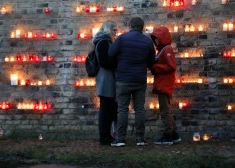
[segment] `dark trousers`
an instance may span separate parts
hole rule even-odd
[[[116,98],[112,98],[100,96],[100,106],[98,118],[99,130],[99,134],[102,136],[109,136],[111,131],[111,127],[112,121],[116,121],[117,119],[117,103],[115,99]]]
[[[164,134],[171,135],[172,133],[172,131],[176,131],[176,126],[175,121],[173,117],[172,113],[170,109],[171,104],[170,101],[171,101],[169,96],[167,94],[161,93],[159,95],[158,93],[159,106],[161,118],[163,122],[164,126]]]
[[[119,82],[120,81],[116,82],[116,92],[118,104],[118,122],[117,120],[118,126],[118,140],[123,141],[121,140],[125,140],[126,132],[128,124],[128,114],[131,97],[133,98],[133,102],[135,114],[135,121],[136,135],[136,139],[140,139],[142,140],[144,139],[145,127],[145,117],[146,113],[144,105],[145,105],[145,95],[147,86],[146,83],[133,83]]]

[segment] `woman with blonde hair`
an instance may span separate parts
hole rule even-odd
[[[109,47],[113,42],[116,35],[117,27],[116,23],[107,19],[102,25],[100,29],[95,36],[92,41],[95,46],[97,45],[97,58],[100,66],[99,71],[96,77],[96,84],[97,94],[100,99],[100,106],[98,118],[99,131],[100,139],[99,138],[100,145],[110,145],[115,138],[111,132],[112,122],[114,127],[114,135],[116,131],[117,109],[116,95],[115,78],[114,70],[116,69],[116,62],[109,59],[108,55],[108,51]]]

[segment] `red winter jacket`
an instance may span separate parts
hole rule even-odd
[[[168,29],[168,28],[162,26],[157,28],[156,28],[151,35],[151,37],[158,51],[158,59],[152,67],[152,72],[154,75],[154,79],[153,88],[152,92],[156,94],[159,93],[167,93],[171,98],[174,90],[175,81],[176,61],[174,52],[171,46],[172,40],[171,35]],[[159,42],[158,46],[154,41],[155,38],[157,38]]]

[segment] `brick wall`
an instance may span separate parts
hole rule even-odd
[[[235,56],[228,57],[224,56],[225,51],[233,51],[235,40],[234,26],[233,31],[223,31],[223,23],[234,23],[235,0],[230,0],[229,4],[222,5],[219,0],[199,0],[198,5],[192,6],[191,1],[185,0],[184,7],[163,7],[162,1],[152,0],[124,0],[109,1],[103,0],[91,1],[69,0],[40,0],[36,1],[28,0],[2,0],[0,7],[6,6],[7,14],[0,14],[0,102],[10,102],[10,109],[0,109],[0,128],[7,134],[14,131],[36,133],[72,133],[69,135],[78,138],[97,136],[97,117],[99,100],[96,96],[95,86],[74,86],[75,81],[87,80],[84,63],[74,62],[74,56],[85,56],[92,47],[91,38],[84,40],[76,38],[78,33],[83,33],[91,34],[93,28],[99,27],[107,19],[117,21],[119,31],[128,31],[128,23],[133,16],[140,16],[145,20],[146,26],[155,26],[165,25],[172,31],[173,45],[177,58],[177,77],[179,81],[176,86],[172,103],[172,110],[175,116],[179,130],[183,134],[189,134],[190,139],[193,132],[210,133],[214,136],[230,137],[235,135],[235,73],[234,67],[235,63]],[[147,136],[154,137],[162,130],[162,124],[157,107],[157,97],[151,94],[152,85],[150,81],[146,97],[147,116],[146,127]],[[76,12],[76,7],[85,4],[92,5],[101,4],[101,12],[96,13]],[[37,85],[22,86],[11,85],[10,73],[18,73],[19,83],[22,79],[29,80]],[[44,60],[38,61],[10,61],[6,62],[6,58],[17,57],[18,56],[29,58],[29,56],[38,56]],[[40,102],[51,105],[50,110],[37,110],[25,105]],[[128,135],[132,135],[134,131],[134,116],[131,104],[130,106]],[[106,6],[124,5],[125,12],[106,12]],[[202,24],[203,31],[185,32],[186,25],[197,27]],[[37,33],[40,37],[36,39],[23,37],[25,32]],[[11,38],[12,33],[17,29],[21,29],[21,38]],[[42,38],[43,33],[56,33],[56,38]],[[51,13],[45,15],[44,10],[47,6],[51,9]],[[224,78],[233,79],[234,83],[224,83]],[[53,62],[46,61],[47,56],[53,56]],[[174,32],[174,25],[178,26],[179,32]],[[51,85],[44,84],[48,79]],[[38,85],[38,81],[42,81],[43,85]],[[179,103],[185,103],[181,109]],[[229,104],[232,109],[228,110]],[[187,52],[189,57],[185,56]]]

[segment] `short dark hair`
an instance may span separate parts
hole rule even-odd
[[[144,22],[142,18],[138,17],[133,17],[130,21],[129,26],[134,29],[136,29],[142,31],[144,27]]]

